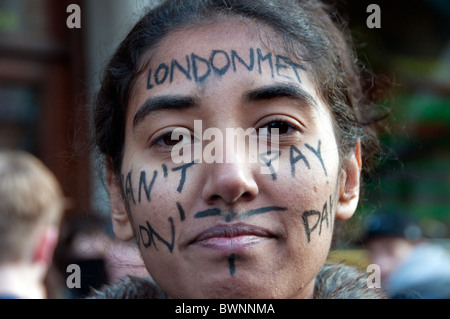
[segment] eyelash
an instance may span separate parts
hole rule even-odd
[[[289,122],[284,119],[280,118],[279,119],[275,119],[262,126],[257,129],[259,135],[259,129],[267,127],[271,124],[277,123],[282,125],[286,125],[289,131],[284,133],[279,133],[280,136],[289,136],[297,132],[303,133],[301,128],[299,126]],[[165,149],[171,149],[181,141],[179,140],[174,145],[169,145],[163,140],[167,138],[172,141],[171,136],[174,131],[173,129],[172,131],[163,133],[156,138],[151,142],[149,147],[151,148],[155,146]],[[194,135],[191,131],[191,143],[194,138]],[[271,135],[269,127],[268,129],[268,135]],[[185,137],[185,135],[180,136],[183,140]]]
[[[266,124],[260,127],[260,128],[264,128],[269,126],[271,124],[276,123],[280,123],[283,125],[287,125],[288,129],[292,129],[291,130],[290,132],[282,133],[279,132],[279,136],[280,135],[288,136],[295,133],[296,132],[303,133],[302,129],[297,125],[290,122],[283,118],[277,118],[273,120],[272,120]],[[268,134],[271,134],[269,130],[268,128]]]
[[[172,148],[182,140],[179,139],[176,143],[172,145],[169,145],[163,141],[166,137],[167,139],[175,142],[176,141],[175,139],[173,140],[171,139],[172,135],[175,130],[175,129],[169,132],[166,132],[162,134],[153,140],[150,144],[150,148],[157,146],[163,148],[170,149]],[[184,139],[185,137],[185,135],[180,135],[180,138]],[[191,142],[193,138],[193,135],[191,132]]]

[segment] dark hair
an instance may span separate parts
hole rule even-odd
[[[235,16],[245,18],[270,27],[283,42],[285,51],[293,61],[302,61],[307,62],[320,95],[329,106],[333,116],[335,132],[341,159],[354,148],[357,139],[361,140],[364,169],[368,169],[368,163],[378,146],[377,138],[370,126],[373,122],[371,118],[372,111],[371,106],[362,89],[359,67],[343,23],[338,20],[336,15],[330,13],[330,8],[318,1],[284,0],[168,0],[148,12],[134,27],[119,47],[106,68],[100,90],[97,96],[94,116],[96,144],[101,152],[111,159],[110,163],[115,173],[119,174],[123,155],[125,119],[129,97],[143,63],[142,59],[145,53],[155,47],[163,38],[176,29],[203,24],[220,16]]]

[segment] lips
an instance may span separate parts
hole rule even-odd
[[[191,245],[203,247],[225,252],[236,252],[245,249],[272,238],[276,238],[270,232],[263,228],[246,224],[235,224],[233,225],[217,225],[201,232],[195,239],[191,241]]]

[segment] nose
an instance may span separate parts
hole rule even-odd
[[[215,204],[221,201],[228,205],[234,204],[239,201],[252,201],[259,193],[258,187],[248,163],[213,163],[205,165],[209,165],[208,172],[204,186],[202,196],[204,201],[208,204]]]

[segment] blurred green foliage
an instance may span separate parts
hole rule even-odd
[[[367,29],[365,9],[370,1],[349,0],[343,5],[339,2],[338,8],[342,9],[343,15],[349,23],[358,57],[369,72],[377,76],[368,80],[369,88],[380,108],[390,110],[391,114],[384,122],[386,129],[379,132],[382,149],[382,153],[371,178],[365,181],[363,196],[355,216],[347,222],[345,235],[342,241],[352,241],[356,243],[362,234],[364,218],[368,215],[387,210],[394,210],[410,214],[418,221],[427,236],[437,238],[450,238],[450,232],[450,31],[450,2],[415,0],[405,3],[397,1],[377,1],[381,8],[381,29]]]

